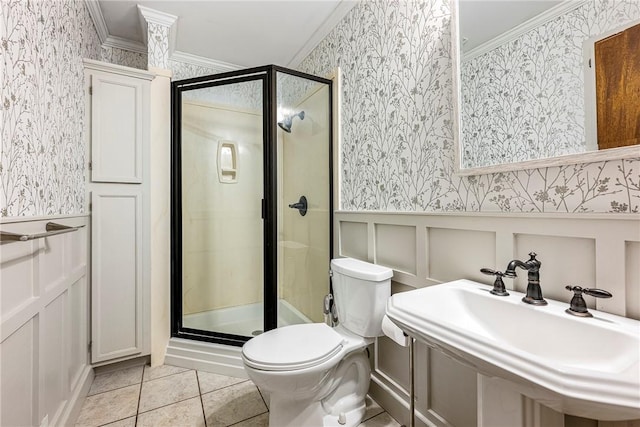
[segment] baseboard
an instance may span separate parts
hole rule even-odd
[[[65,408],[60,417],[58,425],[65,426],[75,425],[77,419],[79,415],[94,378],[94,371],[92,367],[87,364],[84,369],[81,375],[81,379],[78,382],[78,384],[71,394]]]
[[[192,369],[200,370],[213,373],[240,378],[248,378],[243,365],[240,347],[222,345],[178,338],[170,338],[165,357],[165,364]]]
[[[150,363],[150,358],[149,354],[144,356],[140,356],[133,358],[122,360],[115,362],[111,361],[103,362],[93,365],[96,376],[97,375],[120,370],[132,367],[139,366],[144,366]]]

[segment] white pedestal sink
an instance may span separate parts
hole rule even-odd
[[[387,314],[392,321],[410,335],[474,368],[484,375],[506,379],[512,383],[520,393],[556,410],[567,414],[603,420],[624,420],[640,418],[640,321],[592,310],[593,318],[580,318],[564,313],[569,303],[550,300],[548,306],[532,306],[522,302],[523,293],[511,291],[509,296],[501,297],[489,294],[490,286],[467,280],[459,280],[393,295],[387,303]]]

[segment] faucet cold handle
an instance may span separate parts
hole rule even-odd
[[[507,296],[510,294],[506,290],[506,288],[502,279],[505,274],[499,271],[487,268],[483,268],[480,270],[483,274],[492,275],[496,277],[493,285],[493,289],[489,293],[500,296]]]
[[[581,317],[593,317],[591,313],[588,311],[586,303],[582,295],[584,293],[588,295],[600,298],[608,298],[612,297],[612,294],[605,290],[593,288],[583,288],[579,286],[572,286],[568,285],[564,287],[570,291],[575,292],[570,302],[570,308],[566,309],[565,311],[570,314]]]

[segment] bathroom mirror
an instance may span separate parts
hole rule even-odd
[[[607,52],[602,42],[632,32],[634,37],[640,37],[640,3],[632,0],[609,2],[602,0],[452,0],[452,45],[454,81],[454,137],[457,174],[468,175],[615,159],[640,157],[640,104],[637,100],[623,107],[628,130],[618,141],[613,141],[614,148],[603,149],[602,134],[613,135],[597,122],[619,129],[617,122],[606,116],[606,107],[619,108],[620,103],[609,96],[596,95],[596,89],[603,93],[603,64],[610,62],[599,59]],[[640,56],[637,45],[628,44],[627,48],[608,48],[614,52],[625,52],[619,58],[640,69]],[[632,79],[636,89],[640,91],[640,72],[625,77]],[[619,92],[624,103],[635,98],[628,90]],[[596,83],[596,69],[600,77]]]

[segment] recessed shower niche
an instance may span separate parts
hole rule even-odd
[[[266,66],[172,82],[172,336],[239,346],[263,331],[290,324],[323,321],[322,301],[329,288],[328,270],[332,252],[332,81],[275,66]],[[304,195],[307,213],[301,216],[297,203]]]

